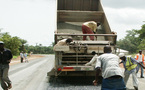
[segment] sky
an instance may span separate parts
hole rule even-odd
[[[104,9],[106,15],[110,26],[112,31],[118,32],[117,33],[117,40],[122,39],[126,36],[126,32],[127,30],[131,30],[135,29],[137,30],[141,29],[141,27],[145,22],[142,21],[145,21],[145,4],[144,6],[145,0],[102,0],[102,2]]]
[[[28,41],[27,44],[32,45],[41,44],[44,46],[48,46],[54,42],[54,32],[56,29],[56,0],[0,0],[0,26],[1,32],[8,32],[12,36],[17,36]],[[145,5],[145,0],[101,0],[102,2],[103,8],[107,17],[111,30],[117,32],[117,40],[122,39],[124,38],[126,34],[126,30],[139,29],[141,29],[141,27],[145,22],[142,21],[145,21],[145,8],[144,3]]]

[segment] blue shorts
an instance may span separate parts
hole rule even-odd
[[[102,87],[101,90],[126,90],[126,88],[123,78],[110,78],[112,79],[106,78],[108,79],[103,79],[102,83]]]

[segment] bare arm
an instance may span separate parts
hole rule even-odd
[[[121,62],[123,61],[119,62],[119,64],[123,63]]]
[[[96,72],[96,76],[94,81],[93,82],[94,85],[96,86],[98,82],[99,78],[98,78],[101,72],[101,68],[97,68]]]

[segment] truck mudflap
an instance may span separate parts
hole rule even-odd
[[[54,76],[56,71],[56,69],[52,68],[50,72],[47,72],[47,76]]]
[[[94,71],[96,69],[92,66],[62,66],[64,67],[60,67],[59,66],[58,71]]]

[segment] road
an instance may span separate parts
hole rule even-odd
[[[29,61],[29,63],[21,63],[13,65],[10,66],[9,76],[12,82],[13,87],[12,88],[11,90],[47,90],[48,85],[49,87],[47,73],[53,66],[52,65],[52,61],[54,60],[54,56],[50,55],[48,56],[44,56],[46,57],[36,59],[34,60]],[[0,90],[2,90],[1,87]]]
[[[137,75],[139,82],[139,90],[145,90],[145,86],[144,88],[145,82],[145,78],[140,78],[140,71]],[[132,79],[132,75],[131,75],[128,81],[126,87],[127,85],[128,90],[134,90],[133,85]],[[145,77],[145,72],[144,75]]]
[[[21,63],[13,65],[10,66],[9,76],[12,82],[13,87],[12,88],[11,90],[100,90],[101,86],[93,86],[91,82],[92,82],[89,78],[83,77],[69,78],[63,79],[63,81],[60,79],[54,80],[53,82],[49,82],[50,78],[50,77],[47,76],[47,72],[50,71],[54,64],[54,55],[46,55],[45,57],[39,58],[38,58],[34,60],[29,61],[29,63]],[[141,73],[138,73],[139,85],[139,90],[143,90],[145,83],[145,78],[143,79],[139,78],[139,74]],[[129,90],[134,90],[132,84],[132,78],[130,78],[127,85],[128,89]],[[1,90],[2,90],[1,86],[0,89]]]

